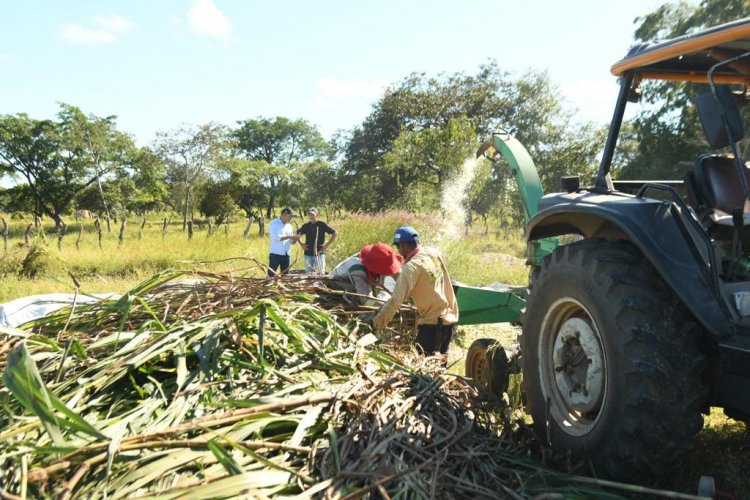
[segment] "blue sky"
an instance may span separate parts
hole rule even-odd
[[[432,1],[413,0],[349,1],[131,0],[5,1],[0,4],[0,114],[25,112],[36,118],[54,117],[58,102],[70,103],[98,116],[117,115],[119,128],[132,134],[141,146],[150,143],[156,131],[175,128],[182,123],[198,124],[214,121],[230,125],[247,118],[282,116],[308,119],[328,138],[335,130],[352,128],[365,118],[385,85],[396,82],[412,72],[440,73],[475,72],[482,63],[492,59],[517,76],[529,69],[548,70],[572,109],[577,107],[581,118],[605,123],[610,117],[616,93],[616,83],[608,69],[631,45],[635,18],[651,12],[663,2],[652,0],[605,2],[600,0]]]

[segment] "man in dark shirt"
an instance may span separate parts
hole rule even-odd
[[[318,220],[318,211],[315,207],[308,210],[309,221],[301,226],[296,234],[301,237],[298,241],[304,250],[305,267],[307,273],[325,274],[325,250],[334,242],[338,235],[336,231],[323,221]],[[330,239],[326,244],[325,239],[326,234],[332,235]]]

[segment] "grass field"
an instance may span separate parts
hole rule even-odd
[[[101,250],[92,221],[86,221],[80,250],[76,249],[77,227],[72,223],[59,251],[51,225],[45,225],[45,243],[37,236],[32,242],[38,254],[34,259],[27,259],[30,250],[23,244],[23,232],[30,220],[12,220],[6,215],[11,224],[8,251],[0,254],[0,303],[25,295],[73,290],[72,274],[81,284],[84,292],[122,292],[154,273],[171,268],[229,271],[238,275],[257,273],[257,262],[267,263],[268,237],[258,237],[258,227],[254,226],[248,239],[243,239],[244,221],[238,221],[216,230],[208,237],[206,226],[198,226],[191,241],[178,223],[172,223],[162,239],[160,219],[148,220],[139,239],[140,221],[130,221],[123,243],[118,242],[119,225],[114,225],[111,233],[104,232]],[[364,245],[378,241],[389,243],[395,228],[403,224],[414,225],[423,237],[423,243],[441,248],[446,255],[452,278],[470,285],[479,285],[500,282],[515,285],[526,285],[528,272],[523,262],[525,248],[521,228],[485,233],[482,228],[474,227],[466,237],[461,229],[443,237],[443,222],[437,217],[414,216],[406,213],[391,212],[378,215],[350,214],[342,218],[327,221],[341,234],[327,255],[328,267],[356,252]],[[694,450],[677,473],[653,486],[694,494],[701,474],[714,476],[718,489],[730,492],[741,498],[750,498],[750,477],[745,472],[750,466],[748,447],[750,443],[745,424],[726,418],[720,410],[715,409],[705,419],[705,427],[695,440]],[[455,371],[462,371],[461,355],[475,338],[484,337],[502,338],[505,343],[512,343],[518,332],[513,326],[465,327],[457,336],[454,352]],[[301,249],[296,245],[293,255],[293,269],[304,268]],[[31,279],[24,273],[36,275]]]
[[[119,226],[114,224],[111,233],[104,232],[100,250],[93,221],[86,221],[79,251],[76,247],[78,228],[72,222],[59,250],[52,225],[45,225],[45,244],[38,237],[34,240],[44,251],[36,260],[28,265],[37,275],[32,279],[19,275],[28,252],[23,242],[23,232],[30,220],[10,220],[8,252],[0,255],[0,303],[22,296],[39,293],[71,291],[74,286],[69,274],[75,275],[86,292],[123,292],[136,283],[156,272],[171,268],[181,268],[231,271],[239,274],[257,271],[255,260],[267,264],[269,241],[268,236],[259,237],[256,223],[247,239],[243,239],[244,221],[239,221],[217,228],[209,238],[206,226],[197,226],[191,241],[178,223],[171,224],[162,240],[162,221],[155,219],[147,222],[139,239],[140,221],[130,221],[122,245],[118,242]],[[356,252],[364,245],[379,241],[390,243],[394,229],[403,224],[413,224],[423,236],[424,244],[439,246],[446,255],[453,278],[469,284],[482,284],[501,282],[520,285],[526,283],[527,271],[520,261],[525,247],[520,229],[513,230],[512,234],[491,232],[486,237],[479,228],[466,237],[462,233],[438,240],[440,221],[436,218],[418,217],[405,213],[392,212],[378,216],[354,214],[329,222],[341,234],[327,254],[328,267]],[[292,269],[303,269],[304,265],[301,248],[294,246]],[[298,225],[306,221],[295,220]]]

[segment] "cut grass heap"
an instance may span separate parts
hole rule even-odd
[[[292,275],[274,279],[233,278],[226,275],[199,273],[195,284],[170,281],[183,275],[175,272],[155,276],[118,298],[62,311],[18,329],[0,329],[0,362],[5,386],[0,390],[0,489],[3,496],[101,498],[149,497],[232,498],[241,495],[257,498],[293,495],[356,498],[366,495],[453,498],[497,495],[519,498],[546,492],[612,498],[597,480],[563,475],[544,468],[532,459],[533,439],[522,423],[512,422],[510,410],[477,398],[477,391],[461,377],[447,373],[438,359],[419,360],[407,346],[380,342],[357,317],[368,309],[325,287],[325,283]],[[406,307],[392,325],[390,337],[409,340],[414,314]],[[647,492],[639,488],[607,483],[610,488]]]

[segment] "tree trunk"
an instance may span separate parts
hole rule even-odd
[[[190,200],[190,194],[189,185],[186,181],[185,186],[186,190],[185,197],[185,204],[183,218],[183,231],[185,231],[188,221],[188,216]]]
[[[2,220],[3,226],[3,232],[4,248],[4,252],[7,252],[8,236],[8,224],[5,218],[3,216]]]
[[[243,232],[243,239],[247,239],[252,225],[254,221],[254,217],[251,215],[247,218],[249,219],[245,229]]]
[[[58,230],[58,235],[57,242],[58,250],[61,250],[62,240],[65,235],[67,230],[67,226],[63,220],[61,225]]]
[[[275,207],[276,193],[272,193],[269,198],[269,201],[266,212],[266,218],[270,218],[272,215],[273,208]]]
[[[166,218],[164,218],[162,229],[162,240],[164,240],[167,229],[168,223],[168,219]]]
[[[265,220],[263,216],[262,215],[258,217],[259,231],[259,235],[264,237],[265,233]]]
[[[55,223],[55,229],[59,232],[60,228],[66,225],[60,213],[55,212],[52,217]]]
[[[188,236],[189,240],[191,240],[193,236],[193,222],[194,221],[191,220],[187,221]]]
[[[97,180],[98,190],[100,195],[106,218],[107,226],[107,232],[111,232],[110,214],[104,193],[99,172],[98,166],[96,170],[97,176]]]

